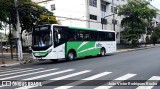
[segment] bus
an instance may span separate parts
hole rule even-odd
[[[50,59],[52,61],[56,61],[59,59],[65,59],[68,61],[74,60],[75,58],[79,58],[89,56],[95,56],[99,55],[104,56],[104,55],[116,52],[116,40],[115,31],[105,30],[96,29],[88,28],[83,28],[68,26],[63,26],[52,24],[49,25],[37,26],[33,28],[32,29],[32,51],[33,59],[44,60]]]

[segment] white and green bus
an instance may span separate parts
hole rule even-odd
[[[49,24],[51,25],[46,25],[34,27],[32,33],[32,51],[33,59],[38,59],[40,60],[45,59],[49,59],[53,61],[57,61],[58,59],[62,59],[64,58],[69,61],[74,59],[77,58],[89,56],[94,56],[99,55],[104,56],[104,55],[116,52],[116,48],[115,33],[114,31],[105,30],[86,28],[82,28],[67,26],[61,26],[53,24]]]

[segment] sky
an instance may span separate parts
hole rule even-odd
[[[157,8],[160,9],[160,0],[153,0],[151,1],[151,5],[152,5]]]

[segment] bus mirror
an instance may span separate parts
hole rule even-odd
[[[61,35],[59,33],[58,35],[58,39],[61,39]]]

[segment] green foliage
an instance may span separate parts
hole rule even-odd
[[[154,29],[154,31],[159,37],[160,39],[160,24],[158,24]]]
[[[140,29],[131,30],[133,29],[125,29],[123,33],[123,38],[128,39],[128,41],[136,40],[141,36],[136,34],[138,33],[142,33],[144,31]]]
[[[154,9],[152,9],[148,7],[149,3],[144,0],[129,0],[127,4],[120,6],[119,5],[119,10],[118,14],[119,16],[123,15],[126,16],[122,19],[121,23],[122,27],[126,28],[125,29],[123,33],[123,38],[127,39],[129,41],[137,41],[141,35],[145,33],[145,30],[146,28],[154,17],[156,17],[156,10]]]
[[[154,45],[155,45],[155,44],[157,41],[159,37],[157,33],[155,32],[153,32],[151,36],[151,40]]]
[[[159,38],[160,40],[160,24],[158,25],[156,25],[158,26],[154,28],[154,30],[151,35],[151,40],[154,45],[155,45],[155,44],[158,40]]]
[[[8,41],[8,34],[1,33],[2,39],[2,40],[7,41]]]
[[[56,18],[52,15],[54,14],[46,9],[47,8],[42,7],[35,3],[30,0],[18,0],[17,10],[18,10],[20,18],[21,28],[22,26],[22,31],[24,30],[31,31],[31,27],[36,25],[40,25],[48,23],[57,23]],[[2,22],[5,23],[12,24],[15,28],[16,24],[16,9],[14,5],[14,0],[0,0],[0,9],[1,7],[0,14],[0,29],[2,26]],[[46,17],[48,18],[46,19],[42,18],[41,15],[45,16]]]
[[[10,16],[10,11],[12,7],[12,4],[14,0],[0,0],[0,8],[2,9],[0,10],[0,29],[3,27],[3,23],[8,23],[9,21],[8,17]],[[2,23],[2,22],[4,22]]]

